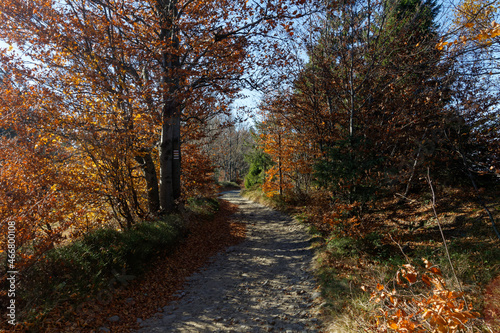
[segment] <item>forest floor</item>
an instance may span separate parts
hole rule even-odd
[[[145,274],[132,280],[122,279],[103,297],[93,298],[73,309],[57,308],[44,320],[42,329],[30,330],[34,332],[64,332],[81,333],[118,332],[282,332],[320,332],[321,323],[317,318],[317,306],[321,298],[312,271],[313,252],[306,227],[290,217],[241,197],[236,189],[221,194],[221,209],[213,218],[190,221],[190,234],[173,254],[156,260]]]
[[[326,325],[328,331],[337,332],[358,332],[367,327],[374,329],[373,318],[380,313],[374,303],[370,301],[370,294],[361,290],[362,286],[368,286],[371,291],[375,290],[378,282],[392,287],[397,270],[407,263],[423,268],[423,257],[441,268],[447,284],[451,290],[464,290],[466,300],[477,310],[481,311],[481,317],[490,328],[482,327],[483,332],[500,332],[500,242],[493,230],[491,222],[486,211],[478,202],[474,192],[466,189],[439,187],[436,191],[435,215],[431,194],[420,193],[412,196],[404,201],[397,197],[380,200],[368,207],[353,229],[356,233],[349,236],[338,236],[334,232],[317,246],[318,256],[317,271],[322,287],[322,295],[326,301],[322,313],[329,319]],[[488,190],[481,190],[482,198],[498,225],[500,214],[500,203],[497,189],[493,187]],[[446,241],[448,251],[443,245],[443,236]],[[453,268],[449,265],[448,253],[453,264]],[[481,322],[477,322],[477,327],[484,326]]]
[[[360,287],[386,283],[394,276],[395,270],[408,260],[418,264],[422,256],[439,265],[447,276],[451,276],[443,246],[438,221],[441,226],[459,279],[469,301],[478,309],[494,332],[500,332],[500,246],[483,209],[464,191],[441,189],[436,205],[438,220],[434,215],[430,196],[416,196],[403,203],[397,198],[377,202],[377,206],[369,207],[356,230],[363,233],[356,236],[314,236],[312,240],[305,224],[275,210],[241,197],[236,189],[222,194],[220,211],[210,218],[204,219],[193,218],[189,235],[173,254],[156,260],[145,275],[129,281],[120,279],[109,293],[80,305],[74,309],[55,309],[44,321],[44,329],[32,332],[137,332],[359,332],[373,325],[372,320],[377,310],[368,293],[362,291]],[[488,207],[497,221],[500,214],[500,204],[496,191],[482,193]],[[301,219],[304,214],[298,206],[292,211]],[[457,287],[451,279],[447,279],[453,288]],[[309,225],[310,232],[315,228]]]

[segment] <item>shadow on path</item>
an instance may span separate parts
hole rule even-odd
[[[289,217],[239,196],[239,191],[222,192],[222,198],[238,205],[240,210],[234,217],[247,225],[247,237],[245,241],[213,257],[205,267],[188,278],[183,290],[177,292],[178,300],[165,306],[163,312],[141,323],[142,328],[137,333],[156,332],[319,332],[320,322],[313,316],[312,298],[319,296],[314,290],[315,284],[310,267],[313,255],[305,228]]]

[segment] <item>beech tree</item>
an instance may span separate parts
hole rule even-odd
[[[28,82],[31,70],[21,66],[15,57],[6,55],[3,49],[0,56],[2,63],[8,65],[1,68],[0,96],[0,126],[2,134],[0,140],[0,244],[7,244],[7,227],[12,223],[16,228],[16,268],[21,271],[35,261],[46,251],[73,233],[90,230],[110,218],[103,204],[102,196],[94,190],[100,186],[87,176],[85,167],[74,168],[76,157],[70,147],[52,137],[48,137],[35,126],[39,120],[35,111],[39,98],[38,91],[34,91]]]
[[[34,81],[50,90],[51,94],[43,102],[47,110],[62,110],[59,116],[68,118],[77,112],[71,106],[81,108],[83,99],[85,106],[80,114],[101,116],[114,123],[115,128],[87,128],[88,122],[75,120],[72,126],[78,134],[96,132],[108,134],[113,131],[130,134],[131,153],[142,168],[147,186],[150,213],[171,211],[181,194],[181,126],[185,109],[192,113],[187,121],[196,121],[198,102],[206,96],[228,101],[235,97],[246,71],[252,68],[251,49],[258,47],[261,54],[274,50],[276,45],[272,43],[261,44],[254,36],[264,37],[281,24],[284,30],[291,30],[291,20],[299,15],[303,0],[257,2],[218,0],[207,2],[198,1],[70,0],[55,2],[44,0],[28,1],[13,0],[3,2],[0,6],[1,17],[0,38],[10,44],[17,46],[25,56],[30,57],[39,69]],[[155,178],[152,154],[158,148],[159,180]],[[208,112],[224,112],[222,107]],[[94,119],[94,123],[100,123],[102,119]],[[68,102],[68,94],[74,99]]]
[[[251,73],[256,65],[279,60],[278,45],[266,36],[291,30],[291,21],[301,15],[305,0],[274,0],[263,3],[238,0],[193,1],[189,0],[61,0],[9,0],[0,3],[0,40],[10,46],[0,50],[1,96],[0,100],[1,156],[0,208],[1,232],[6,230],[8,221],[17,221],[19,256],[27,256],[19,267],[27,265],[66,237],[74,237],[115,220],[124,228],[131,228],[135,222],[173,211],[186,196],[213,193],[212,177],[213,167],[207,153],[195,144],[209,134],[204,127],[206,122],[218,115],[229,115],[231,103],[245,84],[251,84]],[[0,241],[5,242],[6,232]]]

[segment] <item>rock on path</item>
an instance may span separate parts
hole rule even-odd
[[[184,290],[177,292],[180,299],[167,305],[155,317],[141,322],[142,328],[136,333],[164,332],[319,332],[320,323],[313,315],[313,298],[319,295],[314,291],[315,282],[311,274],[311,264],[313,256],[306,230],[291,218],[261,205],[240,197],[238,191],[231,191],[224,194],[222,198],[239,205],[240,210],[235,217],[247,225],[247,237],[245,241],[217,255],[199,272],[188,278]]]

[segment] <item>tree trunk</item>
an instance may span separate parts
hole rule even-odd
[[[178,106],[176,112],[173,119],[173,134],[172,143],[174,151],[172,164],[172,175],[173,197],[174,201],[177,201],[181,196],[181,133],[180,114],[180,110]]]
[[[154,162],[150,153],[147,153],[143,155],[136,156],[135,159],[140,165],[143,171],[147,187],[148,203],[148,209],[150,214],[154,216],[157,215],[160,209],[159,195],[158,180],[155,167]]]
[[[179,84],[178,71],[181,66],[178,53],[179,47],[179,40],[177,34],[177,29],[175,22],[178,15],[177,6],[177,0],[158,1],[159,11],[161,16],[162,26],[160,33],[160,37],[165,43],[165,48],[162,58],[162,68],[163,72],[162,83],[163,92],[162,131],[159,145],[160,165],[160,184],[159,188],[160,210],[162,214],[174,211],[176,205],[175,201],[181,196],[181,165],[180,150],[181,146],[180,135],[180,104],[178,103],[176,95],[179,89]]]
[[[160,184],[159,189],[160,209],[162,213],[172,212],[175,207],[175,195],[180,195],[180,153],[179,151],[175,152],[176,148],[180,148],[180,142],[179,138],[175,139],[176,126],[174,112],[175,114],[175,107],[170,103],[166,103],[163,111],[162,130],[159,149],[160,159]],[[179,172],[176,172],[175,168],[179,168]],[[174,158],[178,158],[175,163],[174,162]],[[179,179],[173,179],[178,176]]]
[[[281,154],[282,150],[281,141],[281,134],[278,134],[278,140],[279,152],[278,161],[279,179],[279,195],[282,196],[283,194],[283,175],[282,171]]]

